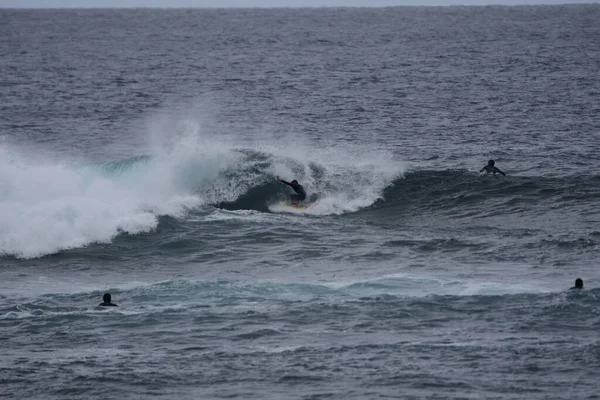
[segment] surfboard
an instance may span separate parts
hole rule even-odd
[[[283,205],[286,206],[289,208],[299,210],[305,210],[309,208],[309,205],[305,205],[301,204],[296,205],[292,204],[286,203]]]
[[[288,202],[279,202],[274,204],[269,208],[273,211],[278,212],[300,212],[308,210],[310,208],[311,204],[301,204],[295,205],[291,204]]]
[[[308,208],[308,205],[304,204],[299,204],[295,205],[293,204],[289,204],[290,207],[297,209],[304,209]]]

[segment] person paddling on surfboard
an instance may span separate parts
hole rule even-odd
[[[299,184],[297,180],[293,180],[290,182],[283,180],[278,176],[275,176],[277,180],[289,186],[293,189],[296,194],[292,194],[290,197],[291,203],[296,206],[302,201],[306,200],[306,194],[305,190],[302,185]]]
[[[503,175],[504,176],[506,176],[506,174],[495,166],[495,164],[494,160],[489,160],[487,165],[482,168],[479,172],[481,173],[490,174],[494,174],[499,173]]]

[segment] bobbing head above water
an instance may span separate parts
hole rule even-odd
[[[583,287],[583,280],[581,278],[577,278],[575,281],[575,286],[572,288],[577,289],[582,289]]]
[[[110,293],[105,293],[103,296],[103,303],[100,304],[100,306],[111,306],[116,307],[117,305],[111,302],[111,297]]]

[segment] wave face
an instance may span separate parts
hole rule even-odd
[[[576,201],[581,205],[591,205],[597,194],[597,189],[600,179],[599,175],[585,174],[563,177],[524,176],[509,177],[482,175],[474,171],[462,170],[414,170],[406,173],[405,177],[397,180],[384,191],[384,201],[378,202],[377,207],[408,208],[418,213],[431,212],[458,216],[470,213],[473,217],[499,213],[535,213],[542,209],[550,212],[555,209],[568,209]]]
[[[26,258],[38,257],[95,243],[109,243],[119,234],[139,234],[155,231],[161,215],[177,218],[212,207],[227,210],[248,210],[271,213],[273,204],[286,200],[292,192],[274,179],[276,175],[301,181],[314,202],[310,213],[318,215],[338,214],[355,211],[371,205],[381,198],[384,190],[394,179],[402,174],[403,166],[384,152],[378,152],[378,161],[370,161],[373,156],[348,149],[310,150],[310,157],[295,149],[292,155],[278,147],[258,145],[253,148],[237,146],[219,138],[202,135],[192,119],[172,119],[175,135],[154,136],[152,143],[152,154],[96,164],[84,164],[48,158],[42,160],[37,154],[26,154],[7,144],[1,146],[0,174],[4,183],[0,197],[0,254]]]

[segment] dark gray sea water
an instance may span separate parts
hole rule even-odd
[[[598,399],[600,360],[600,207],[600,5],[501,7],[184,10],[0,10],[0,397],[19,399],[384,399]],[[304,211],[285,207],[290,190],[274,178],[298,179],[317,200]],[[477,173],[492,158],[507,176]],[[119,308],[96,307],[107,290]],[[584,280],[584,291],[568,290],[578,276]]]

